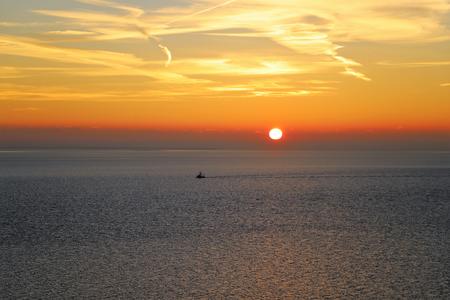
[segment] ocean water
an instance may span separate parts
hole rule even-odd
[[[76,298],[173,299],[450,299],[450,152],[348,152],[180,151],[56,151],[0,151],[0,299],[71,299]],[[198,171],[206,172],[208,178],[200,180],[194,178]]]

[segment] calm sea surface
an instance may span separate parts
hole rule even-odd
[[[450,152],[293,152],[217,151],[0,151],[0,298],[64,299],[68,298],[179,299],[229,298],[266,299],[385,299],[395,298],[450,299]],[[198,171],[206,172],[208,178],[200,180],[194,178]]]

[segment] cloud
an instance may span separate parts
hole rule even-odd
[[[113,101],[118,102],[134,100],[132,101],[145,101],[147,102],[156,101],[156,99],[178,95],[180,95],[176,90],[171,93],[166,93],[165,91],[156,89],[136,91],[130,90],[125,90],[119,91],[111,89],[108,91],[88,91],[90,90],[81,91],[78,89],[66,87],[61,87],[49,85],[45,86],[36,86],[9,84],[0,84],[0,100],[17,101],[86,101],[109,102]]]
[[[21,23],[13,22],[0,22],[0,27],[16,27],[21,26]]]
[[[450,66],[450,61],[424,61],[420,62],[379,62],[378,65],[396,67],[412,67],[416,68],[419,67],[441,67]]]
[[[66,48],[51,46],[43,44],[36,40],[29,38],[19,38],[11,36],[0,36],[0,53],[11,55],[15,55],[66,62],[70,63],[85,64],[92,65],[90,64],[107,66],[112,68],[138,70],[134,67],[144,64],[144,61],[130,54],[99,50],[87,50]]]
[[[167,56],[166,67],[170,65],[172,61],[172,54],[170,50],[165,46],[161,44],[158,44],[158,46],[166,55]]]
[[[46,32],[46,34],[51,35],[56,35],[73,36],[84,36],[95,35],[96,33],[88,31],[69,30],[62,30],[58,31],[50,31]]]
[[[179,18],[175,19],[167,24],[168,25],[169,25],[197,16],[201,15],[226,6],[231,4],[237,1],[238,0],[230,0],[207,8]]]
[[[103,0],[77,0],[78,2],[99,6],[108,7],[124,11],[128,13],[131,17],[133,17],[137,18],[144,14],[144,12],[142,9],[126,5],[125,5],[115,2]]]
[[[319,16],[313,15],[305,15],[300,18],[300,22],[302,23],[318,25],[326,25],[330,23],[330,20],[323,18]]]
[[[130,54],[109,51],[97,50],[86,50],[55,47],[42,44],[38,41],[31,39],[21,39],[14,37],[0,36],[0,53],[10,55],[22,56],[51,61],[89,66],[95,66],[100,69],[96,72],[95,71],[90,75],[107,76],[115,76],[119,75],[126,76],[142,76],[151,78],[157,81],[169,81],[173,83],[179,82],[186,83],[201,82],[200,80],[192,79],[185,77],[181,74],[171,73],[158,69],[151,69],[147,68],[148,62]],[[6,76],[17,76],[19,69],[11,68],[2,68],[2,73]],[[65,70],[71,73],[72,68],[60,69],[56,68],[57,71]],[[30,69],[22,69],[22,71],[30,71]],[[47,71],[52,71],[52,68],[47,68]],[[85,73],[91,72],[86,69]],[[78,74],[80,75],[80,69],[78,69]],[[77,74],[77,70],[72,73]]]
[[[348,60],[336,54],[337,45],[332,42],[327,34],[302,29],[302,23],[324,23],[325,18],[320,18],[311,14],[303,15],[303,22],[292,23],[295,14],[290,13],[280,14],[284,9],[280,11],[272,10],[266,10],[267,5],[254,0],[255,6],[261,10],[255,12],[245,5],[235,1],[216,3],[205,1],[206,8],[202,9],[188,8],[184,10],[177,10],[175,15],[169,21],[167,9],[163,18],[158,17],[158,12],[151,16],[152,22],[147,22],[145,18],[139,18],[143,13],[131,16],[118,16],[87,12],[76,12],[39,10],[38,13],[65,18],[77,19],[84,22],[107,22],[121,24],[121,28],[94,29],[100,35],[93,38],[102,40],[124,38],[135,38],[136,34],[133,29],[122,27],[126,25],[130,25],[149,39],[159,40],[157,36],[180,34],[225,29],[232,25],[250,29],[252,33],[241,34],[237,33],[227,35],[232,36],[262,37],[267,38],[300,54],[314,55],[317,59],[321,54],[324,62],[330,57],[343,65],[344,71],[347,67]],[[172,52],[164,45],[158,42],[158,47],[167,55],[166,66],[172,62]],[[89,1],[90,4],[105,5],[117,8],[121,6],[103,1]],[[236,2],[239,6],[230,5]],[[286,7],[292,12],[292,7]],[[261,24],[261,19],[266,22]],[[184,13],[184,16],[176,16]],[[218,37],[221,33],[215,33]],[[223,12],[225,8],[229,10]],[[219,18],[215,17],[219,13]],[[354,76],[360,78],[362,76]]]
[[[431,8],[425,6],[403,5],[393,5],[389,5],[374,7],[374,11],[379,13],[385,15],[396,18],[400,17],[403,18],[408,18],[427,17],[431,16],[434,12]]]
[[[19,78],[23,76],[20,73],[16,68],[12,67],[0,66],[0,78],[4,79]]]
[[[352,76],[361,79],[365,81],[370,81],[372,80],[365,75],[364,74],[357,71],[349,67],[347,67],[346,66],[345,71],[342,72],[342,74]]]
[[[146,83],[142,93],[134,90],[133,95],[144,97],[170,95],[195,95],[217,97],[231,93],[236,97],[261,96],[304,96],[335,91],[339,87],[335,85],[345,76],[350,76],[358,80],[371,81],[370,75],[365,66],[349,55],[344,55],[340,45],[346,43],[351,47],[352,42],[376,42],[417,43],[449,39],[449,28],[442,24],[442,18],[449,10],[450,6],[446,0],[416,0],[413,5],[408,0],[397,0],[394,6],[389,0],[369,1],[352,1],[343,6],[341,1],[331,0],[325,4],[319,1],[307,0],[300,3],[296,0],[257,0],[235,1],[205,0],[179,3],[149,10],[120,1],[92,0],[77,0],[86,6],[79,10],[64,10],[40,9],[33,12],[59,22],[57,27],[53,26],[44,31],[37,29],[32,36],[38,35],[41,39],[4,35],[0,36],[0,55],[21,56],[62,65],[44,70],[20,68],[3,72],[3,76],[19,78],[25,76],[37,76],[43,72],[75,77],[102,77],[135,76],[143,77]],[[416,67],[447,66],[446,61],[400,63],[380,62],[386,66]],[[99,91],[98,98],[109,95]],[[152,95],[147,91],[147,87],[156,91]],[[19,26],[4,22],[3,26]],[[160,53],[164,53],[164,64]]]

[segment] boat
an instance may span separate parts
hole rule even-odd
[[[198,179],[202,179],[207,177],[201,172],[198,172],[200,173],[195,177]]]

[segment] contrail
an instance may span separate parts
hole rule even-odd
[[[77,1],[96,5],[103,6],[107,6],[115,8],[124,10],[130,13],[132,17],[137,18],[141,16],[144,12],[141,10],[136,8],[123,5],[113,2],[106,0],[79,0]],[[138,31],[144,35],[147,39],[155,41],[161,50],[167,57],[165,65],[167,67],[171,64],[173,57],[171,52],[169,48],[162,44],[158,38],[151,35],[143,28],[136,24],[135,27]],[[169,25],[178,22],[182,20],[200,15],[231,4],[238,0],[229,0],[222,3],[199,11],[172,21],[165,25]]]
[[[234,2],[238,1],[236,0],[230,0],[212,7],[207,8],[203,10],[193,13],[193,14],[182,17],[181,17],[166,24],[166,25],[170,25],[174,23],[178,22],[185,19],[200,15],[211,11],[228,5],[233,3]]]
[[[232,3],[238,1],[236,0],[230,0],[212,7],[207,8],[187,16],[182,17],[178,19],[171,21],[165,25],[169,25],[177,22],[181,20],[189,18],[203,14],[211,11],[228,5]],[[170,50],[165,46],[161,44],[157,44],[167,56],[166,68],[168,66],[169,66],[172,61],[172,54]],[[149,36],[147,33],[145,34]],[[151,37],[154,39],[156,38]]]
[[[138,18],[144,14],[143,10],[131,6],[123,5],[119,3],[106,0],[77,0],[78,2],[85,3],[98,6],[109,7],[122,10],[128,12],[130,17],[134,19]],[[165,46],[161,44],[158,38],[152,36],[143,28],[136,24],[136,29],[145,36],[148,40],[154,40],[165,55],[167,56],[166,67],[168,67],[172,61],[172,54],[170,50]]]
[[[158,44],[158,47],[165,53],[167,57],[166,66],[167,67],[171,64],[172,60],[172,54],[170,50],[165,46],[161,44]]]
[[[131,6],[124,5],[119,3],[106,0],[77,0],[78,2],[99,6],[108,7],[125,11],[127,12],[132,16],[137,18],[144,14],[144,11],[138,8]]]
[[[166,60],[165,66],[167,67],[171,64],[172,60],[172,54],[169,48],[160,43],[160,39],[156,37],[151,35],[143,28],[137,25],[135,25],[137,30],[138,31],[144,35],[147,39],[152,40],[156,42],[158,46],[167,57],[167,62]]]

